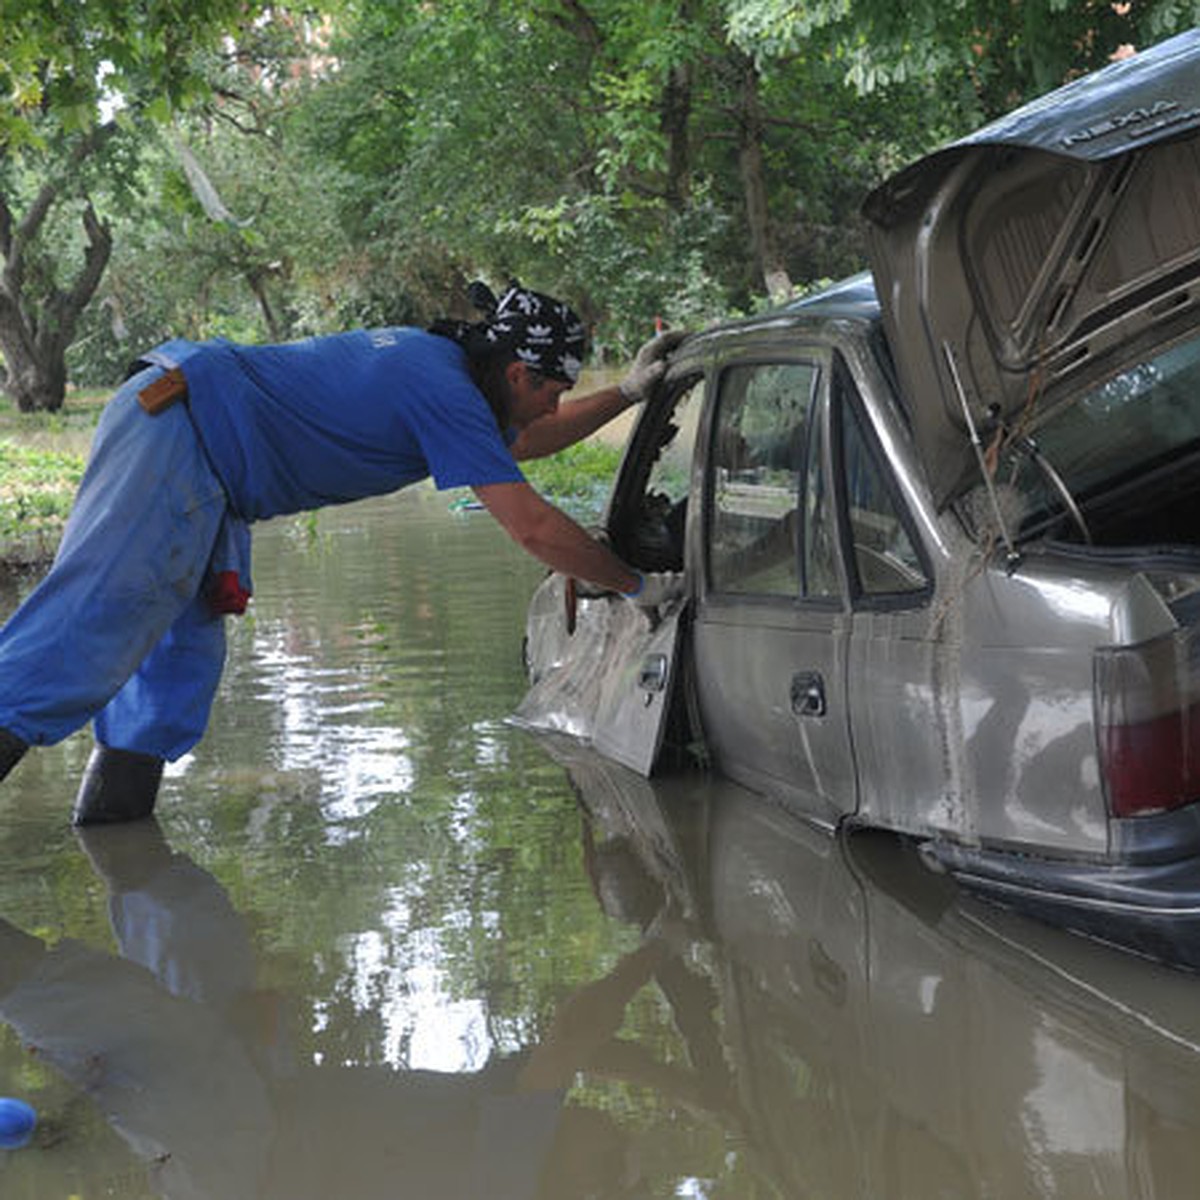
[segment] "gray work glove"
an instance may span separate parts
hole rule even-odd
[[[638,606],[644,608],[655,608],[682,597],[685,592],[685,576],[683,572],[651,572],[640,575],[642,581],[640,589],[634,593],[626,593],[625,597]]]
[[[668,330],[647,341],[638,351],[631,369],[619,385],[620,392],[629,404],[639,403],[645,400],[666,371],[666,358],[686,336],[686,332],[681,330]]]

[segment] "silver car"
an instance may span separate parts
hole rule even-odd
[[[882,826],[919,840],[925,862],[993,895],[1069,923],[1159,953],[1162,919],[1200,920],[1200,490],[1200,31],[1191,32],[1071,84],[907,168],[866,198],[873,271],[762,316],[721,325],[687,339],[632,434],[603,522],[613,546],[637,567],[686,572],[687,599],[652,616],[617,598],[577,599],[570,581],[550,576],[531,601],[527,639],[531,686],[517,719],[588,739],[603,753],[648,774],[665,754],[701,754],[719,771],[829,827]]]

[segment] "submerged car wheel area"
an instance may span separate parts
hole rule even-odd
[[[686,571],[687,602],[649,618],[615,597],[581,600],[568,629],[564,580],[551,577],[534,597],[527,622],[531,686],[517,719],[571,733],[646,774],[667,748],[703,747],[714,768],[828,827],[882,827],[917,839],[925,862],[1003,901],[1171,961],[1200,966],[1200,193],[1200,30],[1081,80],[905,170],[868,197],[874,271],[760,317],[720,325],[687,339],[633,433],[603,523],[617,551],[641,569]]]

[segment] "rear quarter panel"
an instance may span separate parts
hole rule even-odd
[[[928,612],[875,615],[873,627],[856,640],[855,677],[872,680],[854,711],[855,749],[861,779],[862,819],[915,833],[947,836],[957,841],[1072,857],[1101,857],[1109,852],[1108,819],[1098,761],[1093,706],[1093,650],[1100,645],[1152,636],[1170,626],[1170,617],[1134,572],[1047,554],[1029,554],[1010,573],[1001,565],[982,566],[978,556],[961,558],[961,569],[945,572]]]

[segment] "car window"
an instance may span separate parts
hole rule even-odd
[[[683,570],[687,504],[697,428],[704,397],[703,375],[679,384],[674,395],[644,412],[635,437],[634,452],[621,481],[622,496],[610,522],[609,532],[617,552],[643,571]]]
[[[712,454],[709,565],[711,586],[717,591],[796,597],[801,592],[799,546],[801,522],[798,510],[801,477],[807,451],[808,424],[818,368],[805,362],[735,366],[721,376]]]
[[[1027,453],[1028,444],[1016,440],[997,474],[998,481],[1017,487],[1024,500],[1024,530],[1037,530],[1044,516],[1062,508],[1055,488],[1062,485],[1079,503],[1195,450],[1200,443],[1200,339],[1193,339],[1125,369],[1034,426],[1031,434],[1039,456],[1057,477],[1057,481]]]
[[[688,494],[697,427],[703,400],[704,382],[701,377],[683,391],[676,398],[666,434],[667,439],[650,470],[646,487],[646,492],[664,497],[671,506],[685,502]]]
[[[874,444],[867,436],[858,406],[849,400],[853,387],[844,371],[838,370],[838,408],[841,425],[840,464],[845,489],[855,591],[858,595],[881,596],[925,591],[928,582],[921,560],[904,522],[903,513],[889,485],[889,475]]]

